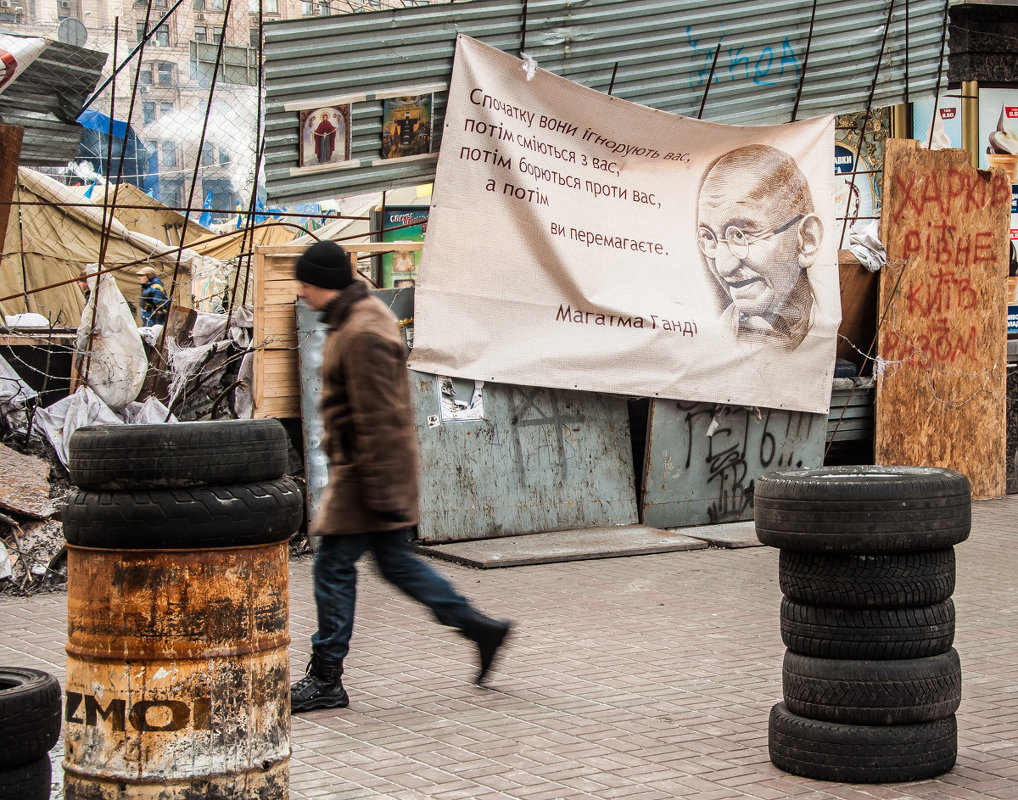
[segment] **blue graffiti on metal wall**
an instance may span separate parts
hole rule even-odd
[[[776,86],[776,78],[784,76],[786,70],[794,70],[797,75],[802,66],[787,36],[782,39],[780,56],[770,45],[757,51],[744,54],[745,46],[722,48],[714,74],[714,82],[719,84],[723,78],[729,81],[752,80],[754,84],[762,86]],[[692,26],[685,28],[688,43],[692,49],[690,60],[692,68],[689,80],[689,87],[703,85],[710,74],[716,48],[724,42],[725,34],[723,30],[719,40],[710,47],[700,45],[701,38],[694,38]]]

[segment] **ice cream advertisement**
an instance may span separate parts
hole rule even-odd
[[[924,98],[913,103],[913,122],[912,137],[931,149],[962,148],[961,103],[960,98],[948,95],[939,98],[935,115],[933,98]]]
[[[1011,244],[1008,289],[1008,305],[1018,305],[1018,89],[980,88],[979,93],[979,124],[980,168],[1001,167],[1009,174],[1012,185],[1012,199],[1010,233]]]
[[[984,169],[993,166],[1000,166],[1007,170],[1013,183],[1018,183],[1018,89],[987,89],[979,89],[979,120],[980,168]]]

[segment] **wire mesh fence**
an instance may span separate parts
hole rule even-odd
[[[371,238],[369,216],[344,212],[364,205],[343,200],[267,209],[259,164],[262,151],[262,28],[269,20],[364,12],[419,4],[408,0],[255,0],[125,0],[57,0],[55,10],[1,0],[2,48],[20,55],[16,78],[0,96],[0,174],[5,182],[0,214],[7,221],[0,271],[1,354],[16,375],[3,377],[4,405],[25,406],[31,431],[31,412],[88,380],[88,371],[115,371],[123,356],[98,347],[96,318],[104,290],[122,305],[133,324],[163,326],[158,336],[142,336],[149,364],[144,395],[157,395],[171,413],[190,415],[237,415],[237,395],[251,386],[239,366],[244,354],[260,345],[250,340],[252,255],[256,245],[287,242],[332,222],[329,236]],[[190,338],[197,315],[225,315],[220,344]],[[146,315],[152,287],[166,294],[165,313]],[[199,358],[181,354],[184,348],[202,348]],[[356,235],[343,231],[344,223],[358,223]],[[5,61],[9,81],[16,65]]]

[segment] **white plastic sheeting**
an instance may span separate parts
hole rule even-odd
[[[6,418],[12,429],[20,432],[27,429],[27,406],[38,396],[36,391],[24,381],[2,356],[0,356],[0,411]]]
[[[109,407],[116,409],[122,408],[137,398],[146,377],[148,366],[147,356],[132,312],[111,274],[100,275],[97,289],[95,274],[88,278],[90,296],[83,312],[77,335],[76,352],[84,382],[96,392]]]
[[[245,348],[249,346],[251,341],[251,329],[253,325],[253,308],[249,306],[244,306],[233,311],[229,319],[230,327],[228,336],[226,329],[228,316],[224,313],[199,313],[192,328],[191,339],[196,346],[202,346],[230,339],[240,347]]]
[[[35,423],[44,433],[62,463],[67,466],[68,446],[71,436],[78,428],[91,425],[148,424],[176,422],[176,418],[169,414],[168,408],[152,396],[143,401],[129,403],[118,411],[111,409],[98,394],[87,386],[82,386],[73,394],[58,401],[47,408],[38,410],[35,416]]]
[[[17,314],[5,315],[4,320],[5,325],[9,327],[50,327],[50,321],[44,316],[40,314],[31,312]]]

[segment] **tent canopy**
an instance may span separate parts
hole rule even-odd
[[[83,198],[78,192],[43,174],[21,167],[13,195],[13,207],[0,261],[0,297],[15,296],[11,299],[0,301],[0,314],[9,315],[28,311],[41,314],[57,327],[77,327],[85,299],[74,282],[33,294],[23,293],[63,281],[73,281],[83,269],[98,262],[104,234],[103,207],[82,204]],[[130,265],[115,273],[119,287],[126,298],[137,305],[140,286],[135,274],[140,266],[151,265],[162,278],[168,290],[178,257],[175,249],[151,237],[130,230],[115,218],[105,221],[109,232],[104,261],[104,266]],[[186,248],[179,255],[178,284],[173,298],[175,303],[190,306],[190,272],[194,269],[207,269],[219,263]]]

